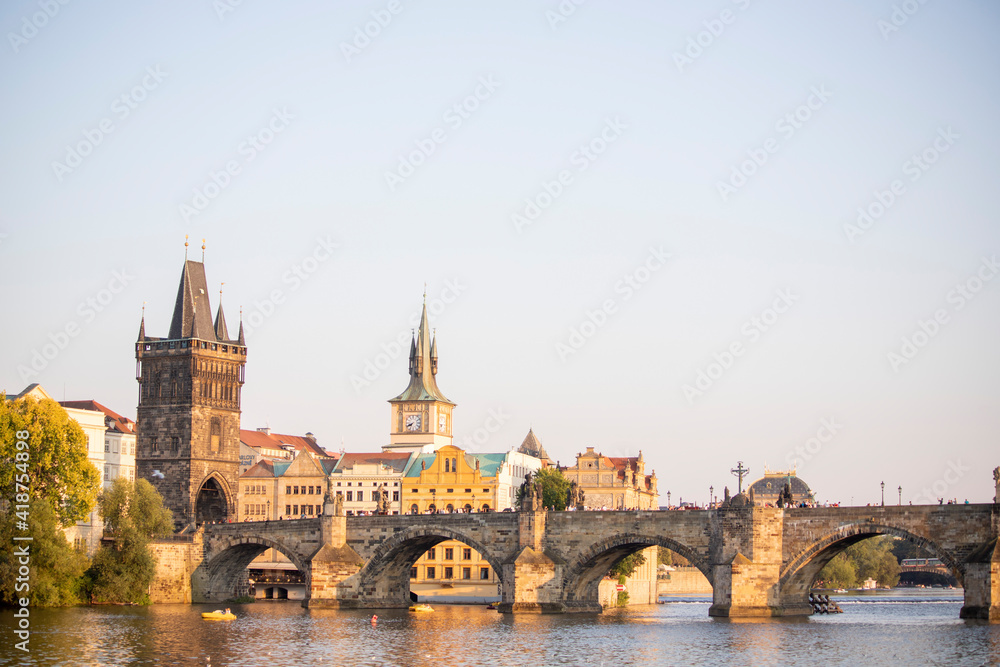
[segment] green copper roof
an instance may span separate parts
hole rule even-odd
[[[428,321],[425,295],[420,326],[415,338],[411,343],[409,365],[410,383],[402,393],[389,402],[406,401],[439,401],[454,405],[450,400],[445,397],[436,384],[437,359],[436,336],[432,342]]]

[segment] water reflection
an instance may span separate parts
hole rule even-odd
[[[412,614],[404,610],[380,610],[378,625],[371,627],[371,611],[308,610],[286,601],[236,606],[237,621],[208,623],[199,617],[207,606],[103,607],[32,611],[31,655],[16,664],[43,665],[429,665],[432,661],[448,665],[650,665],[727,664],[780,665],[812,663],[889,665],[910,664],[1000,664],[1000,626],[959,621],[960,598],[911,599],[841,599],[845,614],[799,619],[712,619],[707,616],[709,600],[689,601],[611,611],[601,615],[505,616],[481,607],[439,605],[432,614]],[[7,633],[13,625],[12,611],[0,612],[0,624]],[[12,659],[10,644],[5,642],[0,662]]]

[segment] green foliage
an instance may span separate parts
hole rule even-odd
[[[64,526],[68,526],[87,517],[93,508],[100,484],[100,473],[88,459],[88,446],[86,437],[81,428],[58,403],[49,399],[38,401],[30,397],[14,401],[0,400],[0,498],[15,499],[17,479],[28,479],[31,499],[45,499],[53,509],[59,522]],[[18,431],[28,431],[28,461],[16,461]],[[17,469],[20,462],[25,469]]]
[[[624,577],[630,576],[637,568],[646,563],[646,558],[641,551],[636,551],[616,563],[609,572],[607,576],[618,576],[620,580],[619,583],[624,583]]]
[[[554,507],[556,511],[562,511],[566,509],[567,503],[567,495],[570,487],[570,483],[558,468],[541,468],[533,476],[533,481],[541,481],[543,489],[543,503],[545,507],[550,509]],[[521,508],[522,504],[523,488],[519,488],[516,497],[517,506]]]
[[[231,604],[246,604],[253,603],[257,600],[254,596],[248,595],[241,596],[232,598],[226,600],[226,603]]]
[[[112,538],[112,544],[103,544],[94,557],[92,566],[88,572],[91,582],[93,600],[100,602],[142,603],[148,600],[147,590],[155,574],[156,560],[149,547],[151,538],[168,535],[172,530],[171,512],[162,506],[162,498],[148,481],[141,479],[133,483],[119,477],[99,498],[99,509],[105,524],[106,535]]]
[[[899,565],[893,550],[896,540],[888,535],[863,540],[848,547],[827,564],[819,573],[818,580],[822,580],[827,588],[851,588],[860,586],[866,578],[871,578],[878,582],[879,586],[895,587],[899,579]]]
[[[78,604],[84,600],[81,588],[81,578],[89,563],[87,556],[76,550],[68,543],[57,516],[50,503],[44,500],[30,501],[28,525],[32,541],[14,542],[13,535],[23,535],[23,531],[15,531],[15,517],[13,513],[0,513],[0,538],[4,545],[14,545],[10,548],[0,549],[0,604],[14,605],[19,598],[28,596],[31,606],[41,607],[64,606]],[[24,582],[17,582],[20,563],[13,549],[19,549],[28,546],[30,562],[29,591],[16,590]]]
[[[684,557],[669,549],[661,546],[662,547],[658,547],[658,564],[671,565],[681,567],[690,566],[690,561]]]
[[[621,591],[617,593],[617,606],[626,606],[629,601],[629,594],[627,590],[625,591]],[[618,577],[618,584],[623,585],[626,583],[626,575],[621,573]]]

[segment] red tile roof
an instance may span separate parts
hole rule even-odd
[[[91,399],[92,400],[68,401],[60,401],[59,404],[65,408],[77,409],[101,412],[105,415],[105,422],[108,430],[117,431],[122,433],[135,434],[135,422],[127,418],[99,403]]]
[[[282,445],[292,445],[296,451],[306,451],[315,456],[323,458],[337,458],[320,447],[312,437],[270,433],[260,431],[240,429],[240,439],[242,443],[250,447],[257,448],[264,447],[282,449]]]

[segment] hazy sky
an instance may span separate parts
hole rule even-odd
[[[878,502],[882,480],[890,502],[946,497],[987,503],[993,496],[992,468],[1000,464],[1000,287],[997,158],[1000,153],[1000,10],[994,2],[619,2],[281,2],[227,0],[159,3],[3,2],[2,82],[0,269],[3,285],[0,386],[14,392],[37,381],[59,398],[96,400],[135,416],[134,345],[143,301],[148,335],[166,337],[189,233],[195,260],[207,238],[206,270],[212,288],[222,283],[230,331],[236,333],[241,304],[250,330],[242,427],[315,434],[326,448],[373,451],[389,441],[389,405],[407,383],[406,342],[425,290],[439,338],[441,390],[456,403],[456,443],[482,452],[518,446],[530,427],[564,465],[588,445],[615,457],[643,452],[664,497],[702,502],[737,482],[729,471],[742,459],[752,475],[795,465],[821,501]]]

